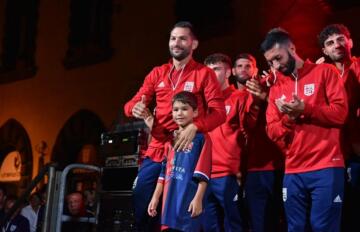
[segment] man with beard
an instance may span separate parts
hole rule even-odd
[[[253,124],[256,118],[246,113],[246,105],[248,94],[246,91],[240,91],[229,85],[228,80],[231,74],[231,60],[227,55],[220,53],[217,53],[207,56],[204,62],[209,68],[213,69],[216,75],[225,99],[225,105],[227,116],[225,123],[219,126],[209,133],[212,143],[212,163],[211,178],[209,182],[207,200],[204,211],[204,218],[203,223],[204,227],[204,231],[221,231],[222,227],[226,232],[231,231],[235,231],[239,232],[244,231],[239,209],[239,202],[241,199],[241,195],[239,196],[241,172],[240,173],[241,160],[245,148],[246,138],[245,128],[249,126],[248,124]]]
[[[255,58],[251,55],[246,53],[242,53],[238,55],[237,55],[232,69],[232,73],[235,79],[237,88],[240,90],[244,90],[245,88],[246,81],[257,75],[258,71]]]
[[[346,119],[348,108],[345,89],[339,79],[339,74],[333,66],[326,64],[313,64],[309,62],[304,62],[298,55],[294,44],[288,33],[282,29],[276,28],[269,32],[262,43],[261,48],[270,67],[275,68],[276,81],[270,89],[267,112],[266,113],[268,135],[282,150],[285,155],[285,172],[283,184],[283,199],[288,225],[288,231],[307,231],[309,225],[314,232],[326,231],[331,232],[340,231],[341,212],[344,187],[344,162],[340,144],[340,130]]]
[[[246,175],[244,189],[245,197],[248,213],[251,231],[258,232],[271,231],[275,232],[282,231],[281,216],[282,211],[281,192],[281,186],[282,184],[284,159],[280,150],[268,137],[266,133],[266,121],[265,114],[267,106],[267,99],[271,83],[270,79],[272,76],[267,74],[265,78],[257,78],[258,71],[255,58],[250,54],[242,53],[237,56],[235,64],[233,68],[233,74],[237,79],[239,88],[252,94],[248,99],[248,106],[258,107],[258,111],[256,123],[254,127],[249,131],[247,141],[247,152],[244,160],[245,162]]]
[[[151,131],[152,139],[145,154],[145,158],[140,167],[136,183],[133,194],[136,221],[139,231],[149,230],[154,231],[151,225],[155,224],[147,214],[147,207],[150,201],[156,185],[161,169],[161,163],[164,158],[164,144],[169,141],[178,127],[172,119],[172,104],[171,100],[173,96],[182,91],[188,91],[194,93],[198,100],[198,108],[199,116],[191,123],[183,129],[176,132],[176,136],[174,149],[179,151],[187,148],[193,139],[197,131],[202,132],[207,132],[212,130],[225,121],[225,111],[224,100],[214,72],[210,69],[192,59],[193,52],[197,47],[199,43],[195,35],[192,25],[188,22],[178,22],[171,31],[169,42],[169,50],[172,57],[170,62],[159,67],[155,67],[146,77],[142,86],[136,94],[124,107],[124,111],[127,116],[146,120],[148,116],[148,111],[147,106],[155,95],[156,99],[156,113],[155,111],[153,126]]]
[[[350,33],[347,27],[341,24],[332,24],[325,27],[320,33],[318,39],[323,52],[331,61],[339,71],[341,75],[341,79],[345,86],[347,93],[349,109],[348,117],[342,132],[342,140],[344,155],[345,155],[347,171],[347,179],[345,195],[343,220],[344,218],[344,231],[355,231],[358,224],[357,216],[352,213],[360,208],[360,130],[360,59],[351,56],[351,50],[353,46],[353,42],[351,38]]]

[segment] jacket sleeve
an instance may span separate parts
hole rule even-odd
[[[205,105],[207,105],[207,110],[205,113],[204,117],[200,117],[195,120],[194,123],[197,127],[199,132],[203,132],[203,133],[211,131],[223,123],[226,119],[226,114],[225,110],[224,99],[214,72],[210,69],[206,74],[204,81],[204,97]]]
[[[258,117],[260,112],[262,108],[262,106],[255,103],[254,98],[251,94],[248,94],[244,104],[245,104],[245,124],[245,128],[247,131],[248,132],[256,127]],[[265,104],[263,103],[261,102],[261,104]]]
[[[295,125],[295,121],[290,119],[286,114],[282,114],[277,108],[275,104],[275,100],[272,93],[274,89],[271,87],[269,98],[268,105],[266,113],[267,126],[266,130],[269,137],[274,142],[279,146],[281,150],[285,151],[291,143],[293,138]]]
[[[124,107],[124,111],[125,115],[129,117],[133,117],[132,113],[132,109],[136,103],[140,101],[143,94],[146,98],[146,105],[148,105],[151,101],[154,95],[155,91],[155,85],[157,73],[156,68],[154,68],[145,78],[143,85],[141,87],[132,99],[126,103]]]
[[[159,174],[158,181],[156,182],[163,184],[165,183],[166,171],[167,164],[169,156],[169,155],[172,151],[172,147],[170,142],[166,142],[164,146],[164,158],[162,162],[161,163],[161,170]]]
[[[212,152],[211,154],[212,149],[212,145],[210,137],[206,134],[204,134],[204,141],[199,158],[194,171],[193,178],[199,181],[203,181],[207,182],[210,180],[212,161]]]
[[[314,124],[317,124],[321,126],[334,127],[341,127],[344,123],[347,117],[348,111],[348,107],[346,91],[342,82],[337,72],[331,68],[329,68],[323,71],[324,78],[323,81],[324,81],[323,90],[326,94],[327,104],[321,105],[321,106],[310,104],[305,104],[305,108],[301,116],[300,115],[300,120],[309,121]]]

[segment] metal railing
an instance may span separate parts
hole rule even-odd
[[[64,221],[63,214],[64,203],[65,195],[66,179],[69,172],[73,169],[86,169],[95,171],[101,173],[101,168],[96,166],[83,164],[70,164],[65,168],[61,174],[61,178],[59,188],[59,197],[57,209],[56,224],[55,232],[59,232],[61,231],[62,221]],[[97,220],[99,212],[99,203],[95,214],[94,220],[88,221],[95,224],[97,224]],[[48,231],[52,231],[54,230],[50,230]]]
[[[54,178],[52,177],[53,173],[55,173],[55,169],[57,165],[56,163],[48,163],[42,168],[37,176],[31,181],[29,185],[23,193],[19,198],[14,204],[12,208],[6,213],[4,217],[0,223],[0,228],[4,226],[20,206],[24,203],[31,193],[34,188],[40,183],[48,172],[49,172],[49,185],[50,183],[50,179]],[[48,184],[47,191],[47,201],[50,196],[49,192],[50,188],[50,187]],[[45,208],[45,212],[49,213],[47,207],[48,209],[48,204],[46,204]]]

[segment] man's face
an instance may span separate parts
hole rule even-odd
[[[233,75],[235,76],[236,80],[242,84],[245,84],[248,79],[249,81],[249,79],[257,74],[257,68],[253,62],[251,60],[243,58],[239,58],[241,59],[237,59],[234,66],[232,70]]]
[[[171,32],[169,42],[169,47],[170,55],[175,59],[179,61],[180,61],[192,55],[192,51],[196,48],[197,44],[196,40],[193,39],[191,35],[190,29],[186,28],[176,27]]]
[[[193,110],[193,109],[189,104],[185,104],[179,101],[175,101],[173,104],[172,113],[173,119],[177,125],[178,125],[181,127],[185,127],[193,121],[193,118],[197,116],[197,110]]]
[[[5,203],[4,211],[6,214],[9,213],[10,209],[12,208],[15,203],[15,200],[7,200]]]
[[[353,44],[352,39],[348,38],[343,34],[333,34],[326,39],[324,43],[324,47],[322,50],[324,54],[328,56],[331,60],[335,62],[337,61],[341,61],[345,58],[351,57],[351,51]]]
[[[227,86],[227,80],[229,77],[231,73],[230,68],[228,65],[222,62],[218,62],[214,64],[208,64],[207,66],[212,69],[215,73],[218,81],[220,85],[222,90],[226,88]]]
[[[285,75],[289,76],[293,73],[295,69],[296,63],[294,56],[290,53],[288,46],[285,45],[275,44],[274,47],[264,53],[264,55],[270,67],[274,68],[275,70],[279,71]]]
[[[83,208],[84,205],[82,195],[77,193],[72,193],[74,194],[69,195],[68,200],[68,205],[69,213],[74,216],[78,216],[81,212]]]
[[[32,196],[31,197],[31,198],[29,202],[33,209],[34,207],[34,209],[37,208],[39,205],[40,207],[41,202],[40,198],[38,197],[40,196],[34,195]]]

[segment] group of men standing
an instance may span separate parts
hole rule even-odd
[[[348,29],[340,24],[328,25],[319,35],[319,41],[323,52],[331,64],[327,64],[321,59],[315,64],[300,57],[289,34],[281,28],[270,29],[261,45],[261,49],[270,67],[269,71],[259,74],[254,56],[245,53],[239,54],[232,63],[228,56],[218,53],[208,56],[202,65],[191,57],[199,42],[192,26],[189,22],[179,22],[170,30],[169,49],[172,58],[169,63],[154,68],[146,77],[143,85],[136,94],[124,107],[126,116],[146,119],[149,110],[148,106],[155,96],[154,120],[151,133],[152,137],[139,171],[133,194],[136,221],[138,231],[156,231],[158,219],[147,216],[147,208],[155,188],[164,156],[164,145],[177,127],[171,116],[172,97],[182,91],[192,92],[198,99],[198,117],[184,129],[177,131],[173,146],[175,150],[183,150],[189,147],[197,132],[208,133],[212,143],[212,169],[204,205],[202,230],[207,231],[246,231],[246,223],[253,232],[267,231],[283,231],[285,226],[288,231],[340,231],[342,211],[344,204],[344,231],[351,231],[353,214],[346,215],[349,208],[358,206],[360,167],[360,118],[360,60],[351,56],[352,41]],[[243,213],[239,208],[239,202],[242,198],[246,208]],[[235,77],[236,86],[228,84],[231,74]],[[348,161],[345,174],[344,159]],[[344,196],[345,178],[347,189]]]

